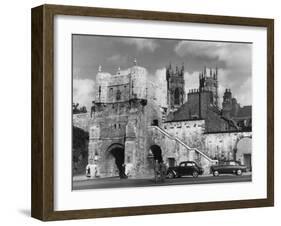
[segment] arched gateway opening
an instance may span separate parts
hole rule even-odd
[[[152,154],[152,156],[155,162],[156,160],[160,163],[163,162],[162,154],[162,150],[161,150],[160,146],[156,145],[152,145],[150,148],[150,150]]]
[[[110,174],[117,176],[117,174],[120,178],[124,178],[126,177],[125,172],[125,168],[124,161],[125,157],[124,150],[124,146],[121,144],[113,144],[107,149],[109,163],[108,165],[108,169],[111,173]]]
[[[240,164],[246,165],[249,170],[253,169],[252,168],[252,161],[251,157],[252,153],[252,140],[253,139],[245,137],[247,138],[243,138],[238,141],[237,146],[236,159],[242,163]]]

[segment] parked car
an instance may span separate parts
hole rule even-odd
[[[196,178],[198,175],[202,175],[203,173],[203,169],[196,163],[192,161],[183,161],[185,162],[181,162],[178,166],[173,167],[169,167],[167,170],[167,177],[170,178],[174,178],[178,177],[178,178],[182,176],[189,175],[190,175]]]
[[[247,168],[245,165],[241,165],[239,162],[235,161],[223,161],[225,162],[221,162],[217,165],[215,165],[211,166],[211,172],[213,175],[214,176],[219,176],[219,174],[231,174],[242,175],[243,172],[246,172]]]

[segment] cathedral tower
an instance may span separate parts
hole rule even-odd
[[[184,86],[185,88],[184,71],[184,65],[179,69],[177,65],[174,71],[171,64],[169,64],[169,65],[166,69],[167,93],[167,99],[168,107],[169,111],[173,111],[179,108],[184,102],[185,95],[185,91]]]
[[[207,91],[211,91],[213,95],[213,99],[212,104],[215,104],[213,105],[218,106],[218,69],[213,69],[211,68],[207,70],[207,69],[205,66],[204,69],[199,75],[199,90],[200,92]]]

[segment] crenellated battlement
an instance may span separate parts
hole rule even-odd
[[[147,79],[148,71],[143,67],[137,66],[135,62],[134,66],[126,70],[121,70],[119,67],[116,74],[112,75],[106,72],[102,72],[100,65],[96,78],[96,81],[94,91],[95,91],[94,102],[97,103],[111,103],[128,101],[132,99],[147,99]]]

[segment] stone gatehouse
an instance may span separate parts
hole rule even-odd
[[[183,87],[183,68],[174,72],[170,65],[167,70],[167,94],[164,101],[157,98],[157,92],[162,92],[161,88],[149,80],[146,69],[137,65],[135,60],[135,65],[126,71],[118,70],[116,75],[102,72],[100,66],[95,83],[95,94],[91,112],[73,115],[73,126],[89,132],[88,155],[88,164],[97,164],[100,177],[108,177],[117,176],[125,165],[130,178],[153,177],[154,161],[157,160],[171,166],[179,164],[181,161],[192,160],[203,166],[205,173],[209,173],[209,165],[216,164],[218,160],[236,159],[239,153],[239,161],[245,154],[237,149],[239,140],[244,137],[251,138],[251,132],[242,131],[232,118],[223,117],[218,106],[217,89],[208,86],[217,86],[217,82],[209,82],[217,79],[217,72],[206,80],[203,88],[191,93],[186,96]],[[203,72],[200,76],[200,81],[206,76]]]

